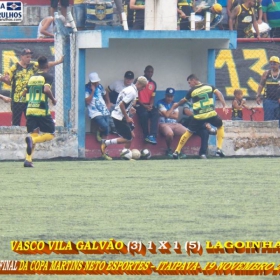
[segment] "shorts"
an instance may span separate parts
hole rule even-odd
[[[64,7],[68,7],[69,5],[69,0],[54,0],[50,0],[51,6],[52,8],[57,9],[58,5],[58,2],[60,1],[61,6]]]
[[[173,135],[178,136],[182,136],[187,130],[182,124],[178,123],[159,123],[159,132],[164,136]]]
[[[204,125],[206,122],[211,124],[212,125],[217,128],[220,128],[223,124],[222,119],[217,115],[215,116],[210,118],[204,119],[196,119],[192,116],[190,120],[189,127],[188,125],[188,130],[193,133],[197,132],[201,129],[202,129]]]
[[[28,134],[29,133],[31,133],[38,128],[39,128],[41,132],[49,133],[54,134],[55,132],[55,125],[54,121],[50,115],[46,116],[27,116],[27,120],[26,125]]]
[[[127,140],[131,141],[133,137],[132,136],[132,130],[134,129],[134,125],[132,124],[127,123],[125,120],[118,120],[114,118],[112,118],[114,122],[116,129],[117,133],[123,138]]]

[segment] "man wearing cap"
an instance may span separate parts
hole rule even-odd
[[[182,136],[187,130],[183,125],[177,122],[178,116],[179,118],[179,113],[178,104],[174,102],[174,98],[175,90],[174,88],[167,88],[165,94],[165,98],[158,101],[157,106],[159,113],[159,132],[164,136],[167,146],[166,155],[171,158],[173,153],[171,147],[172,142],[174,136]],[[186,157],[184,154],[180,154],[180,158]]]
[[[133,83],[134,77],[134,73],[131,71],[127,71],[124,76],[124,79],[115,81],[107,87],[106,92],[109,97],[111,105],[107,108],[112,112],[116,103],[116,101],[120,92],[126,87],[131,85]],[[110,128],[112,133],[115,133],[116,131],[114,123],[111,117],[110,118]]]
[[[220,23],[223,18],[223,17],[221,14],[223,9],[221,5],[217,3],[216,3],[209,7],[206,7],[198,8],[196,12],[196,15],[201,15],[205,20],[206,16],[206,13],[209,12],[210,14],[210,26],[211,28],[215,27],[218,23]]]
[[[27,49],[23,49],[20,55],[20,60],[16,63],[0,78],[0,82],[1,81],[11,86],[11,95],[12,103],[11,101],[12,119],[12,126],[19,126],[22,114],[23,112],[25,115],[26,107],[26,101],[23,95],[24,90],[28,82],[30,77],[35,74],[38,70],[38,62],[34,61],[31,61],[31,56],[33,53],[31,50],[26,48]],[[63,62],[64,57],[63,56],[57,61],[48,62],[48,66],[51,67],[59,64]]]
[[[109,96],[110,101],[112,104],[116,104],[116,101],[120,92],[126,87],[131,85],[133,83],[134,77],[134,73],[131,71],[127,71],[126,73],[125,71],[124,79],[115,81],[111,84],[110,84],[106,90]]]
[[[270,70],[266,70],[263,74],[260,81],[257,92],[256,100],[257,104],[261,104],[261,97],[263,89],[264,89],[263,99],[264,121],[275,120],[279,120],[279,107],[278,96],[277,91],[280,85],[280,69],[279,71],[280,59],[276,56],[271,56],[269,62],[270,66]]]
[[[95,71],[89,74],[89,82],[85,86],[85,99],[87,106],[90,119],[98,126],[97,135],[97,141],[101,142],[102,138],[106,139],[109,133],[109,121],[110,113],[107,107],[107,103],[109,107],[109,99],[103,87],[99,82],[101,81],[98,75]],[[108,160],[113,160],[106,153],[102,153],[103,159]],[[106,104],[105,102],[106,99]]]

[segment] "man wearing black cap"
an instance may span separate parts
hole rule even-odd
[[[108,97],[109,95],[110,103],[111,103],[108,109],[109,109],[111,113],[113,111],[115,107],[116,101],[120,92],[125,88],[129,86],[133,83],[134,77],[134,73],[131,71],[126,71],[124,77],[124,79],[115,81],[111,84],[110,84],[106,90],[107,94]],[[113,121],[111,117],[110,120],[110,128],[112,133],[116,133],[116,129]]]
[[[30,49],[26,48],[21,51],[20,56],[20,60],[16,63],[9,69],[7,73],[0,78],[0,82],[1,81],[11,86],[11,95],[12,103],[11,101],[12,119],[12,126],[19,126],[22,114],[23,112],[25,115],[26,107],[26,101],[23,95],[24,90],[28,82],[30,77],[35,74],[38,70],[38,62],[34,61],[31,61],[31,56],[33,53]],[[49,62],[49,67],[54,66],[63,62],[63,56],[57,61]]]
[[[178,116],[179,118],[179,113],[178,104],[174,102],[174,98],[175,90],[174,88],[167,88],[165,94],[165,98],[158,101],[157,103],[157,107],[159,111],[159,131],[164,137],[166,142],[167,148],[166,155],[171,158],[173,153],[171,147],[172,142],[174,136],[181,136],[188,130],[183,125],[177,122]],[[180,158],[184,158],[185,156],[184,154],[180,154]]]

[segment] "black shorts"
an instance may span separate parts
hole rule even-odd
[[[31,133],[38,128],[39,128],[41,132],[49,133],[54,134],[55,132],[55,125],[53,120],[51,116],[49,115],[47,116],[27,116],[27,123],[26,121],[27,131],[29,133]]]
[[[118,134],[123,138],[130,141],[133,137],[132,138],[132,133],[131,133],[134,128],[134,125],[127,123],[125,120],[121,120],[121,121],[114,118],[112,118],[113,120]]]
[[[50,0],[51,4],[51,7],[57,9],[59,0]],[[62,7],[68,7],[69,5],[69,0],[60,0],[60,3]]]
[[[200,120],[196,119],[192,116],[189,123],[188,127],[189,131],[194,133],[197,132],[202,129],[205,123],[209,123],[217,128],[220,128],[223,124],[222,120],[217,114],[216,116],[206,119],[202,119]]]

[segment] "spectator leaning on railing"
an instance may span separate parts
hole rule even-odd
[[[259,39],[261,37],[260,36],[257,22],[254,14],[254,10],[253,8],[255,4],[254,0],[245,0],[243,4],[240,4],[235,7],[231,13],[229,19],[229,29],[232,30],[237,30],[237,37],[240,38],[254,38],[254,34],[252,29],[252,25],[256,31],[256,35]]]

